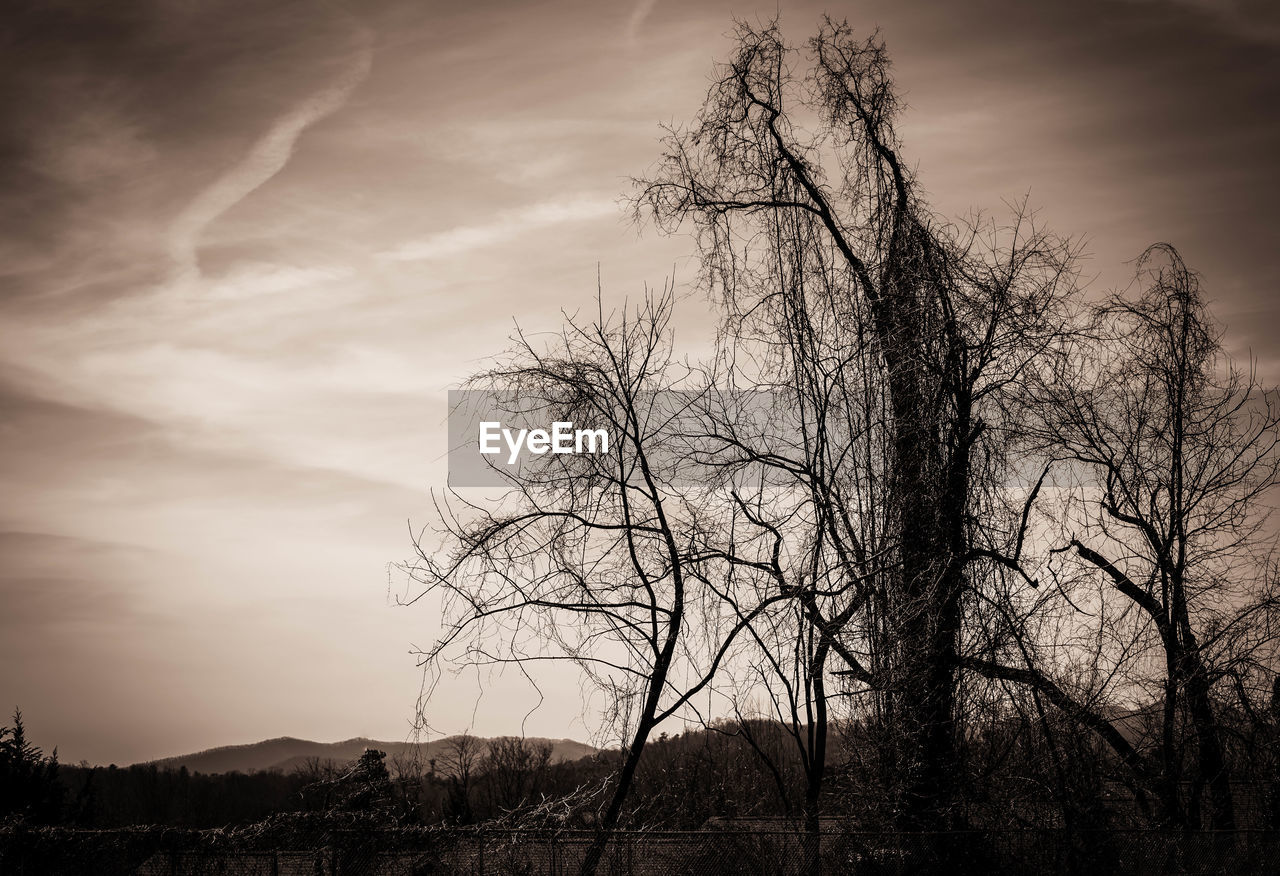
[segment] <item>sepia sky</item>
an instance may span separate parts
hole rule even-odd
[[[535,331],[592,302],[598,272],[609,301],[694,274],[690,243],[628,225],[616,201],[657,157],[658,122],[688,120],[705,94],[713,59],[725,57],[732,17],[769,18],[777,3],[707,2],[273,2],[9,0],[0,33],[0,711],[22,706],[32,739],[66,761],[127,762],[275,736],[405,738],[421,678],[409,649],[429,643],[436,622],[428,606],[395,607],[405,581],[388,565],[410,557],[409,527],[431,523],[429,489],[444,485],[445,391],[504,348],[515,321]],[[882,27],[909,110],[900,131],[935,208],[951,216],[1027,197],[1047,226],[1084,239],[1093,291],[1127,283],[1133,257],[1154,240],[1172,241],[1202,277],[1235,353],[1255,356],[1263,379],[1280,381],[1280,278],[1275,211],[1280,201],[1280,14],[1262,0],[1076,0],[1056,3],[783,3],[782,26],[793,43],[807,38],[824,9],[864,30]],[[514,679],[464,677],[445,683],[427,715],[437,730],[591,737],[594,709],[567,675],[549,673],[539,695]],[[709,323],[705,308],[690,300],[679,311],[677,343],[695,350]]]

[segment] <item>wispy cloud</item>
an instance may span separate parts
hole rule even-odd
[[[628,20],[625,33],[628,42],[633,42],[638,38],[639,32],[644,23],[656,6],[657,0],[638,0]]]
[[[350,277],[352,270],[348,265],[335,268],[323,267],[306,267],[258,262],[238,266],[232,272],[210,284],[203,297],[210,300],[230,300],[251,299],[266,295],[275,295],[302,290],[313,290],[317,287]]]
[[[173,280],[180,288],[200,278],[197,248],[204,230],[226,212],[281,171],[292,157],[298,141],[307,128],[341,108],[367,76],[372,66],[373,44],[372,36],[366,29],[358,28],[354,35],[355,46],[351,59],[336,79],[278,118],[241,161],[195,198],[179,216],[170,229],[169,252],[173,265]]]
[[[601,218],[617,212],[617,206],[612,199],[581,196],[575,199],[546,201],[516,210],[503,212],[493,222],[452,228],[416,241],[412,241],[380,254],[382,258],[393,261],[425,261],[449,258],[474,250],[494,245],[519,235],[551,226]]]

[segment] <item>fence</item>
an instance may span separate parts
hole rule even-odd
[[[1271,874],[1280,862],[1280,833],[1257,831],[1176,835],[1150,831],[1070,832],[1054,829],[961,831],[945,833],[874,833],[828,830],[817,836],[791,831],[618,832],[607,844],[597,872],[609,876],[681,876],[842,874],[895,876],[933,871],[953,876],[964,874]],[[0,831],[0,875],[109,874],[149,876],[566,876],[577,874],[593,837],[589,832],[436,830],[330,832],[269,848],[248,848],[234,833],[166,830],[116,831]]]

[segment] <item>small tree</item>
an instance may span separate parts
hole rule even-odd
[[[470,824],[475,820],[472,802],[472,788],[479,770],[482,756],[481,741],[467,732],[450,739],[445,750],[437,761],[446,783],[446,794],[444,810],[446,821],[456,824]]]
[[[522,738],[506,736],[489,740],[481,765],[491,810],[494,814],[511,812],[536,802],[551,759],[552,747],[550,742],[534,743]]]
[[[65,788],[60,781],[56,749],[46,758],[41,749],[28,741],[20,709],[15,708],[12,727],[0,727],[0,819],[24,821],[40,824],[51,824],[60,822],[64,815]]]
[[[394,804],[394,786],[385,763],[386,753],[375,749],[366,749],[358,759],[342,770],[314,763],[300,771],[301,775],[316,776],[316,780],[302,789],[302,796],[310,805],[321,811],[389,814]]]

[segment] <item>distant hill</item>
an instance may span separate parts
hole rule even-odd
[[[373,740],[361,737],[333,743],[324,743],[286,737],[249,744],[218,747],[195,753],[152,761],[158,768],[176,770],[184,766],[191,772],[207,773],[278,771],[289,772],[311,759],[330,761],[339,765],[355,760],[369,747],[387,752],[388,766],[394,769],[394,762],[411,758],[416,749],[422,763],[441,756],[456,736],[419,744]],[[598,750],[589,745],[569,739],[531,738],[527,741],[534,743],[551,742],[553,762],[571,761],[594,754]]]

